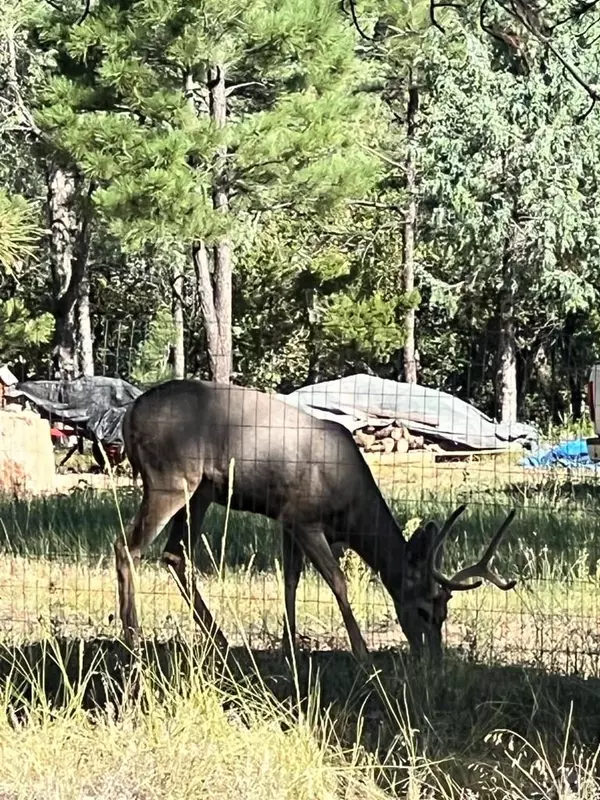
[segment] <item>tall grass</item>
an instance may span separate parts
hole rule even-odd
[[[128,692],[126,653],[113,635],[81,640],[76,629],[59,638],[53,632],[27,645],[8,636],[0,647],[0,798],[17,798],[195,798],[378,799],[387,796],[448,800],[476,797],[509,800],[574,797],[586,800],[600,797],[597,768],[600,721],[600,681],[553,675],[542,669],[487,665],[467,651],[459,659],[450,652],[439,667],[414,662],[396,650],[375,652],[368,666],[359,668],[347,652],[298,653],[293,665],[285,665],[277,651],[250,649],[247,620],[234,612],[228,623],[243,628],[227,665],[217,665],[189,627],[175,626],[176,637],[148,641],[135,662],[139,693]],[[573,602],[573,586],[595,586],[595,499],[593,490],[574,514],[570,488],[543,492],[523,489],[475,495],[474,491],[426,493],[392,504],[400,524],[417,516],[440,518],[463,499],[475,500],[448,548],[446,568],[479,554],[507,507],[517,503],[520,511],[502,549],[502,571],[516,571],[529,582],[529,589],[504,595],[505,605],[531,603],[528,622],[540,636],[540,667],[555,642],[546,629],[549,618],[544,582],[564,593],[562,609],[568,614]],[[120,522],[113,496],[84,492],[27,504],[5,499],[0,504],[2,564],[23,566],[23,576],[48,571],[26,591],[45,592],[61,613],[71,601],[77,622],[91,610],[77,605],[96,572],[102,575]],[[201,563],[221,593],[245,584],[251,570],[269,572],[277,586],[279,539],[277,528],[258,516],[231,514],[222,570],[213,569],[220,556],[200,553]],[[488,633],[478,623],[491,589],[453,600],[452,616],[481,641],[472,653],[482,653],[506,621],[495,610]],[[363,608],[373,587],[356,559],[345,558],[353,605]],[[224,519],[222,509],[212,507],[204,526],[209,542],[219,544]],[[75,572],[57,604],[52,574],[55,569]],[[124,519],[132,515],[139,501],[135,493],[121,493],[120,510]],[[98,563],[87,567],[73,562],[92,558]],[[4,591],[15,594],[16,583],[6,582]],[[567,647],[573,644],[573,631],[566,629]],[[591,645],[588,660],[598,660]]]
[[[574,567],[595,576],[600,552],[600,527],[597,522],[600,509],[600,495],[595,485],[575,486],[568,482],[555,481],[532,487],[514,487],[499,491],[477,490],[467,487],[461,491],[419,491],[400,499],[389,499],[400,526],[416,517],[441,520],[459,503],[468,502],[468,510],[460,519],[446,547],[444,567],[449,571],[478,556],[507,511],[515,505],[518,512],[504,541],[499,555],[505,568],[527,578],[572,578]],[[0,552],[26,556],[41,556],[52,559],[86,561],[112,554],[112,544],[119,527],[118,511],[112,493],[78,489],[67,496],[22,501],[0,497]],[[208,510],[202,529],[209,547],[198,546],[198,567],[204,572],[213,572],[213,554],[229,568],[251,565],[256,572],[273,571],[280,560],[280,535],[277,525],[259,515],[231,512],[225,551],[222,555],[220,549],[226,510],[213,504]],[[121,516],[126,520],[133,516],[140,499],[138,490],[119,490]],[[162,536],[147,553],[149,558],[157,557],[164,541]]]
[[[310,658],[301,654],[290,670],[271,654],[258,655],[242,649],[222,668],[217,667],[205,649],[185,640],[176,644],[150,644],[138,661],[139,691],[131,695],[113,644],[65,641],[0,651],[0,796],[12,798],[147,798],[277,798],[369,800],[389,796],[448,799],[474,797],[510,800],[599,797],[597,732],[600,721],[600,683],[576,681],[513,668],[491,668],[450,659],[436,669],[404,660],[389,653],[376,654],[371,665],[361,670],[348,654],[336,653]]]

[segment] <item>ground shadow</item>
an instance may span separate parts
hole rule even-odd
[[[571,717],[570,743],[595,749],[600,743],[600,679],[548,674],[536,669],[470,663],[448,651],[442,665],[430,666],[415,662],[399,650],[374,651],[367,667],[360,667],[349,652],[334,651],[298,652],[295,671],[283,659],[278,651],[232,649],[225,671],[209,658],[190,657],[189,644],[173,639],[168,641],[146,640],[141,661],[159,678],[158,685],[165,687],[184,669],[205,669],[226,688],[228,682],[255,692],[268,691],[289,710],[316,705],[327,708],[341,741],[352,745],[357,739],[373,754],[386,753],[399,742],[407,717],[426,751],[440,757],[491,757],[486,737],[494,729],[507,728],[531,740],[539,736],[550,750],[563,747],[567,717]],[[20,720],[32,703],[40,702],[53,709],[72,702],[74,696],[88,711],[119,707],[131,664],[130,655],[119,641],[107,637],[90,640],[59,639],[12,648],[5,645],[0,649],[0,686],[13,720]],[[235,692],[224,691],[225,703],[235,704]]]

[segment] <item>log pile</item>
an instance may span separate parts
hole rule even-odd
[[[368,426],[355,432],[354,439],[361,450],[367,453],[406,453],[410,450],[438,449],[437,445],[426,444],[423,436],[414,435],[400,422],[396,421],[387,427],[379,428]]]

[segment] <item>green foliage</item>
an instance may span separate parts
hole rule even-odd
[[[14,298],[4,301],[0,301],[0,362],[5,363],[10,362],[18,357],[25,358],[35,349],[51,340],[54,330],[54,317],[48,313],[32,316],[21,300]]]
[[[593,202],[599,184],[598,117],[594,114],[576,126],[580,98],[565,81],[559,64],[546,62],[544,52],[530,41],[522,54],[493,40],[455,18],[445,37],[431,42],[423,70],[429,87],[422,112],[418,151],[423,213],[419,248],[425,309],[421,317],[421,354],[428,365],[425,375],[432,381],[442,351],[455,353],[451,387],[470,385],[473,399],[493,414],[493,385],[499,334],[509,312],[516,325],[518,362],[529,371],[529,389],[543,390],[533,368],[541,350],[565,360],[559,368],[579,381],[584,378],[574,358],[568,319],[577,314],[580,326],[597,303],[600,225]],[[558,413],[557,398],[543,397],[534,414]],[[598,53],[591,50],[584,55],[588,68],[598,71]],[[455,340],[452,348],[440,347],[440,327],[449,326],[442,337]],[[573,46],[566,34],[563,47]]]
[[[169,362],[176,335],[174,324],[170,311],[167,307],[161,306],[156,312],[150,324],[147,336],[140,346],[130,375],[135,383],[142,386],[161,382],[173,378],[173,372],[172,367]]]
[[[149,242],[165,245],[220,238],[227,229],[232,233],[244,226],[244,214],[258,206],[293,201],[316,213],[374,184],[380,164],[360,146],[376,132],[377,102],[355,91],[363,71],[352,53],[352,34],[344,27],[332,0],[315,0],[301,10],[290,0],[282,0],[275,10],[263,3],[242,4],[170,3],[139,0],[100,8],[82,26],[45,30],[47,44],[60,50],[67,61],[65,74],[51,77],[36,118],[75,159],[86,174],[101,182],[93,201],[123,245],[137,251]],[[218,131],[207,114],[201,89],[209,69],[218,65],[225,71],[230,94],[227,127]],[[231,155],[228,168],[234,214],[224,215],[213,211],[211,195],[212,166],[217,149],[225,143]]]
[[[24,260],[30,258],[35,254],[37,241],[42,233],[34,207],[24,198],[17,195],[11,196],[5,191],[0,189],[0,266],[5,274],[12,274]]]
[[[352,346],[363,358],[383,360],[394,350],[403,344],[403,329],[397,323],[394,307],[377,293],[371,297],[361,301],[349,294],[340,294],[332,296],[325,306],[323,327],[326,335],[326,344],[339,350]]]
[[[0,37],[13,36],[21,99],[45,134],[33,147],[9,79],[8,47],[0,48],[2,103],[0,110],[0,260],[4,274],[0,302],[16,298],[31,322],[54,306],[45,239],[33,223],[47,196],[44,174],[49,158],[75,162],[85,177],[93,179],[90,261],[92,315],[103,369],[147,382],[169,376],[172,253],[183,260],[186,359],[195,375],[207,372],[202,313],[189,244],[202,237],[209,244],[228,234],[234,255],[233,338],[236,381],[286,391],[301,384],[367,369],[392,378],[399,377],[406,310],[415,307],[421,382],[458,392],[494,415],[498,338],[508,306],[515,323],[520,412],[528,418],[567,418],[599,349],[600,231],[595,206],[600,181],[598,113],[578,122],[583,100],[542,47],[521,31],[518,49],[483,34],[471,10],[441,9],[437,14],[446,34],[430,26],[428,3],[399,0],[365,0],[360,9],[361,23],[374,39],[363,41],[332,0],[215,3],[151,0],[97,4],[81,25],[72,25],[79,9],[10,1],[0,27]],[[589,76],[600,72],[599,55],[584,24],[577,21],[554,32],[556,45]],[[403,291],[405,215],[410,195],[404,170],[409,146],[416,164],[415,293]],[[224,68],[228,95],[226,126],[218,128],[209,114],[207,80],[217,64]],[[226,146],[228,214],[213,209],[214,162]],[[410,79],[419,91],[418,125],[409,141],[406,113]],[[33,369],[42,365],[48,348],[43,338],[24,347]],[[546,8],[549,19],[560,15],[560,3]]]

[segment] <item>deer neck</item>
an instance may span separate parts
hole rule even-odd
[[[381,578],[385,585],[394,581],[394,576],[402,573],[405,557],[406,543],[401,530],[380,493],[377,502],[365,504],[360,515],[360,521],[358,525],[354,526],[348,542],[350,546]]]

